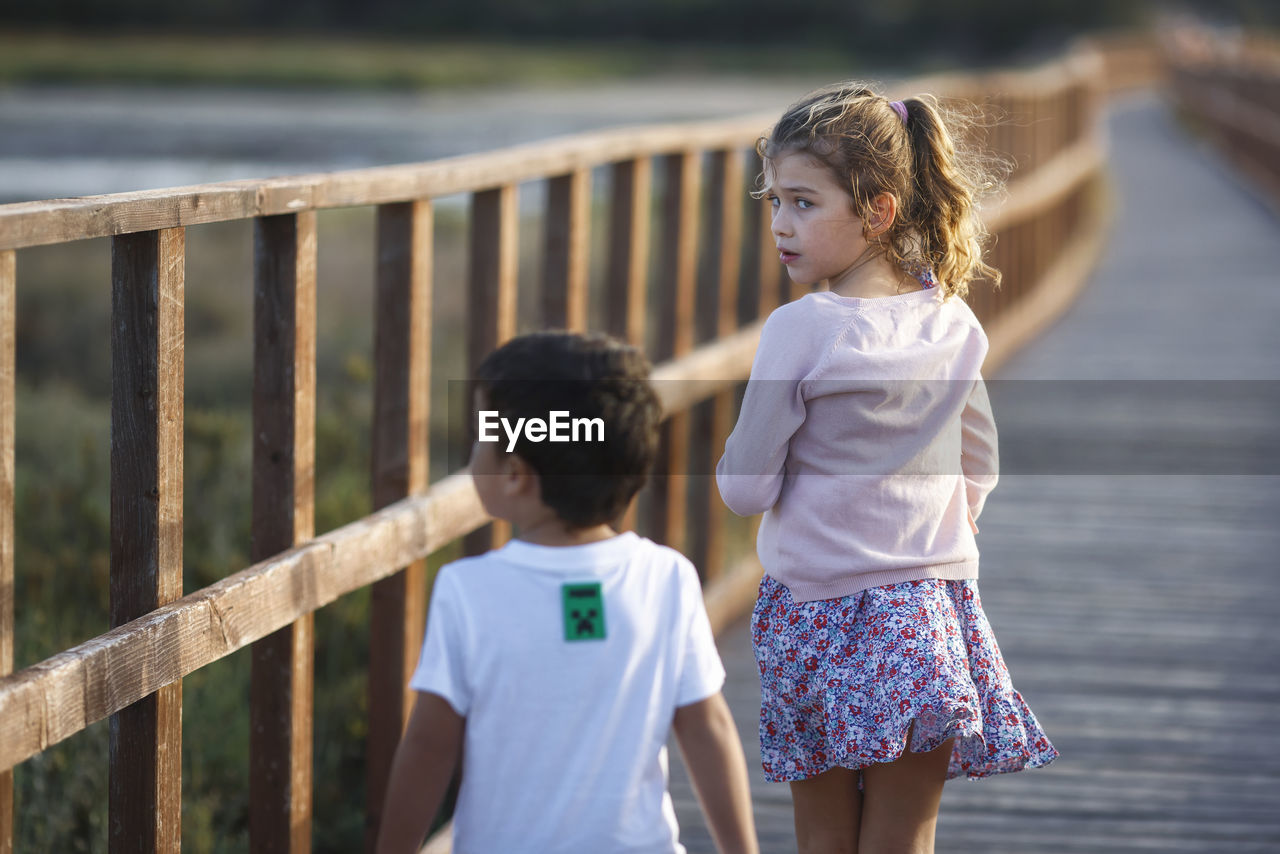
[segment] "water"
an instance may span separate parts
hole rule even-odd
[[[485,150],[603,127],[733,116],[780,109],[812,87],[829,81],[816,78],[759,79],[726,77],[664,78],[565,87],[413,93],[338,93],[106,87],[12,87],[0,91],[0,203],[153,189],[184,185],[421,161]]]

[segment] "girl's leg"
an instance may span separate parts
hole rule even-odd
[[[900,758],[892,762],[870,766],[863,769],[864,786],[859,844],[862,854],[932,854],[939,806],[954,741],[950,739],[936,749],[926,753],[914,753],[905,748]]]
[[[858,789],[858,771],[841,768],[834,768],[812,778],[790,783],[799,854],[857,854],[862,797]]]

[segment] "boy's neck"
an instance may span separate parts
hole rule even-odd
[[[605,540],[617,536],[618,532],[610,525],[604,524],[583,528],[571,528],[557,517],[552,517],[518,530],[517,539],[535,545],[557,547],[576,546]]]

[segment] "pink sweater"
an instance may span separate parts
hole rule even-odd
[[[998,475],[996,431],[980,370],[987,348],[987,338],[969,307],[959,297],[943,301],[937,288],[866,300],[826,292],[813,293],[774,311],[766,321],[737,423],[717,467],[717,482],[724,501],[738,515],[764,514],[756,545],[765,571],[788,588],[796,601],[837,598],[877,586],[927,578],[958,579],[978,577],[977,519]]]

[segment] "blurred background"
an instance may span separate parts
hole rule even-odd
[[[784,104],[814,84],[854,75],[883,79],[922,72],[1026,64],[1050,55],[1083,33],[1149,27],[1164,14],[1193,12],[1221,26],[1276,26],[1280,6],[1264,0],[1071,0],[1029,4],[1012,0],[902,0],[890,4],[827,0],[785,5],[757,0],[545,0],[438,0],[434,2],[295,0],[171,4],[148,0],[109,4],[84,0],[8,4],[0,12],[0,202],[82,195],[427,159],[605,125],[734,114]]]
[[[790,4],[757,0],[434,0],[225,0],[188,4],[143,0],[53,0],[0,6],[0,204],[431,159],[604,126],[720,116],[779,108],[815,85],[850,76],[885,81],[930,72],[1027,65],[1059,53],[1078,35],[1153,27],[1164,14],[1196,15],[1221,29],[1280,27],[1280,5],[1271,0],[1040,0],[898,0],[873,3],[827,0]],[[110,323],[109,242],[92,240],[19,252],[16,510],[16,669],[107,630]],[[186,591],[197,589],[248,564],[252,262],[250,222],[232,222],[191,229],[187,237]],[[329,530],[370,512],[368,419],[372,365],[372,210],[339,210],[320,213],[316,530]],[[314,840],[316,851],[356,850],[362,842],[368,595],[366,588],[317,613]],[[192,674],[184,683],[183,849],[190,853],[247,849],[247,649]],[[16,851],[106,851],[107,730],[105,720],[16,768]],[[458,301],[464,266],[465,208],[442,203],[437,214],[437,302]]]

